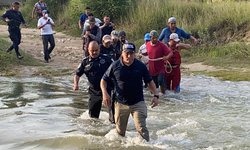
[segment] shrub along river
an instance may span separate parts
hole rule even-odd
[[[5,77],[0,77],[0,149],[21,150],[34,149],[38,150],[57,149],[63,150],[82,149],[134,149],[138,150],[153,149],[199,149],[197,150],[205,149],[209,150],[216,149],[250,149],[250,82],[241,82],[221,81],[215,78],[197,75],[199,76],[183,76],[181,86],[181,92],[177,94],[169,92],[165,95],[160,97],[160,105],[152,109],[148,107],[148,111],[147,126],[150,132],[151,142],[145,142],[140,138],[135,130],[131,117],[125,138],[119,137],[116,133],[113,125],[109,124],[107,109],[102,108],[100,119],[92,119],[88,118],[87,105],[88,98],[87,89],[88,84],[84,76],[80,82],[80,91],[72,91],[72,76],[67,76],[50,78],[34,77],[25,78]],[[148,106],[149,106],[151,97],[149,92],[145,89],[145,99]]]

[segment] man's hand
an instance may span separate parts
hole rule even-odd
[[[104,106],[109,107],[111,106],[110,96],[107,94],[103,94],[103,102]]]
[[[74,91],[79,90],[79,86],[74,84],[73,89]]]
[[[158,105],[159,102],[158,99],[159,98],[153,97],[151,103],[151,108],[152,108]]]

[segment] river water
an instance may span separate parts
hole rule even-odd
[[[250,149],[250,82],[239,82],[221,81],[215,78],[197,75],[199,76],[185,76],[182,78],[181,93],[177,94],[169,92],[160,98],[160,105],[154,109],[148,108],[147,126],[150,132],[151,142],[146,142],[141,139],[136,132],[133,125],[133,121],[130,117],[126,137],[122,138],[117,135],[113,126],[109,124],[107,110],[103,108],[100,119],[91,119],[88,117],[87,106],[88,97],[87,92],[87,83],[84,76],[80,82],[80,91],[74,92],[72,89],[72,77],[68,76],[51,78],[34,77],[24,78],[0,77],[0,149],[3,150],[49,150],[53,149],[64,150],[92,149],[90,150],[105,149],[133,149],[137,150],[154,149],[165,149],[169,150],[190,149],[204,150],[237,149]],[[150,96],[148,91],[145,91],[145,99],[149,106]]]

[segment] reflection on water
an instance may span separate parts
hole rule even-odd
[[[87,110],[87,103],[88,99],[87,90],[88,87],[86,79],[80,81],[80,91],[76,92],[72,90],[72,77],[66,76],[67,77],[43,78],[14,78],[0,77],[0,149],[11,149],[16,150],[25,149],[34,149],[38,150],[51,149],[136,149],[140,150],[149,149],[233,149],[250,149],[250,89],[250,82],[239,82],[221,81],[214,78],[203,76],[191,76],[183,77],[180,94],[169,92],[160,98],[160,105],[154,109],[148,108],[148,113],[147,124],[150,132],[151,142],[146,142],[141,139],[136,132],[131,117],[129,123],[125,139],[116,134],[114,126],[109,124],[107,111],[104,107],[98,120],[89,118]],[[151,96],[148,91],[145,91],[147,105],[149,105]]]

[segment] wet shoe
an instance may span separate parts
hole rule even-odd
[[[23,59],[23,56],[20,55],[16,57],[19,59]]]
[[[43,61],[46,63],[49,63],[49,61],[47,60]]]

